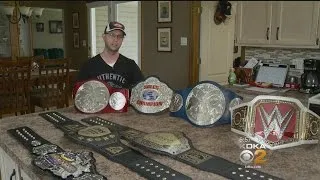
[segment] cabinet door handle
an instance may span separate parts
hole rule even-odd
[[[16,172],[14,168],[10,176],[10,180],[13,180],[13,178],[16,174]]]
[[[266,37],[268,41],[269,39],[269,29],[271,28],[268,27],[266,33]]]
[[[278,38],[279,32],[279,27],[277,27],[276,38],[276,40],[279,40],[279,36]]]
[[[319,38],[317,38],[316,41],[316,45],[319,45]]]

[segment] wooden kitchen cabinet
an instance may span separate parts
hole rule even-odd
[[[24,171],[20,168],[20,180],[32,180]]]
[[[0,148],[0,153],[1,159],[0,157],[1,163],[1,179],[6,180],[19,180],[19,175],[18,177],[19,172],[18,171],[18,167],[16,163]]]
[[[31,178],[22,170],[2,148],[0,148],[0,167],[1,175],[0,179],[3,180],[31,180]]]
[[[284,47],[315,48],[319,47],[317,38],[318,38],[319,3],[316,1],[276,1],[271,2],[263,1],[259,2],[239,1],[236,27],[237,45],[244,46],[254,46],[277,47]]]
[[[307,46],[313,46],[317,47],[317,33],[319,14],[319,2],[315,1],[281,1],[276,3],[277,5],[275,9],[275,22],[274,31],[276,36],[273,44],[286,45],[291,45],[296,46],[294,45]]]
[[[256,1],[258,2],[252,1],[238,1],[237,11],[236,18],[236,33],[237,35],[235,40],[237,44],[254,45],[260,45],[269,44],[270,40],[270,31],[272,12],[272,8],[271,3],[273,2],[267,1]]]

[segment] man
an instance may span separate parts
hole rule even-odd
[[[126,34],[124,25],[118,22],[110,22],[106,27],[104,33],[102,37],[105,43],[105,48],[101,53],[90,59],[83,65],[79,72],[77,80],[82,81],[90,79],[97,79],[102,80],[106,82],[113,87],[118,88],[126,88],[130,89],[136,84],[144,79],[143,75],[140,69],[135,62],[135,61],[128,58],[119,53],[119,50],[122,44],[124,38]]]

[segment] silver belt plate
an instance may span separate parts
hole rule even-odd
[[[159,81],[159,79],[155,77],[149,77],[144,81],[137,84],[132,90],[130,99],[130,103],[137,111],[148,114],[157,113],[169,108],[171,101],[173,93],[173,90],[167,86],[168,85],[163,82]]]
[[[185,108],[188,119],[193,123],[200,126],[205,125],[209,125],[213,124],[221,118],[225,110],[226,106],[225,98],[223,93],[220,88],[219,88],[213,84],[209,83],[201,83],[194,87],[191,91],[187,97],[186,102]]]
[[[76,108],[82,112],[87,113],[96,113],[104,109],[108,104],[109,99],[110,95],[109,91],[106,85],[103,83],[99,81],[95,80],[91,80],[82,84],[78,89],[75,96],[75,104]]]

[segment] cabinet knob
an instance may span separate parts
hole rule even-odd
[[[279,35],[279,27],[277,27],[276,38],[276,40],[279,40],[278,33]]]
[[[269,39],[269,29],[271,28],[268,27],[266,33],[266,37],[268,41]]]
[[[10,180],[13,180],[13,178],[16,174],[16,172],[14,168],[10,176]]]

